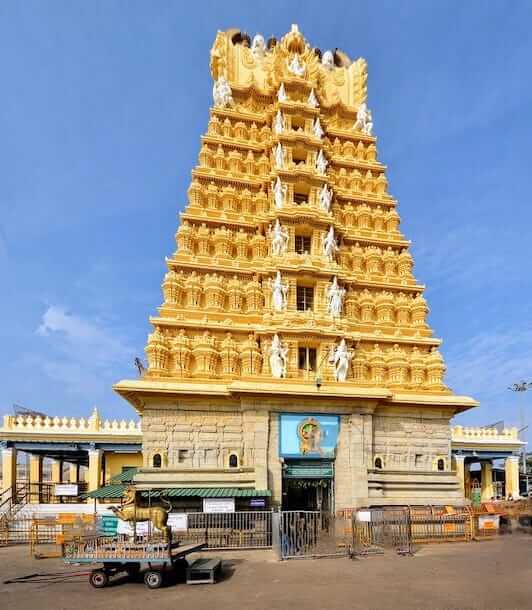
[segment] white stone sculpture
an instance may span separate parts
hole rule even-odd
[[[277,94],[277,98],[279,102],[284,102],[288,100],[287,95],[285,90],[284,83],[281,83]]]
[[[328,233],[322,238],[322,247],[323,255],[327,257],[331,262],[334,261],[335,254],[339,249],[335,238],[334,231],[334,227],[330,226]]]
[[[270,280],[270,285],[272,293],[272,308],[276,311],[282,311],[286,308],[287,300],[288,284],[284,284],[279,270],[276,275],[275,280]]]
[[[277,378],[282,378],[286,376],[286,372],[288,348],[283,346],[277,334],[275,334],[272,341],[269,358],[270,367],[272,375]]]
[[[307,102],[311,107],[316,108],[319,106],[318,100],[317,99],[315,95],[314,89],[311,89]]]
[[[319,174],[324,175],[325,175],[328,163],[328,162],[324,155],[323,150],[320,149],[316,159],[316,168]]]
[[[233,105],[232,91],[226,78],[222,74],[213,86],[213,99],[215,107],[224,107]]]
[[[289,237],[288,231],[282,227],[278,219],[276,219],[273,229],[270,228],[271,245],[271,249],[272,255],[277,256],[281,256],[286,253]]]
[[[323,129],[322,129],[319,117],[317,117],[314,122],[313,125],[313,132],[315,136],[319,139],[323,138],[324,133]]]
[[[274,152],[275,160],[275,164],[277,169],[283,169],[284,167],[284,152],[281,144],[279,142],[276,147]]]
[[[327,184],[324,184],[321,189],[319,193],[319,200],[320,208],[325,211],[329,213],[331,207],[333,192],[328,188]]]
[[[338,284],[337,277],[335,276],[332,282],[327,291],[328,305],[327,304],[328,312],[334,317],[340,317],[342,313],[343,306],[343,302],[346,292],[345,288],[341,288]]]
[[[332,354],[331,360],[335,370],[335,375],[336,381],[345,382],[349,371],[350,362],[353,357],[352,352],[347,347],[345,339],[342,338],[341,342],[334,350]]]
[[[372,113],[367,107],[366,103],[361,103],[357,111],[357,118],[353,127],[354,130],[362,131],[365,135],[371,135],[373,127],[372,117]]]
[[[326,69],[330,70],[334,69],[334,57],[332,51],[328,50],[323,54],[322,59],[322,64]]]
[[[273,126],[275,135],[276,134],[282,134],[285,128],[285,121],[283,116],[280,110],[279,109],[275,117]]]
[[[299,77],[303,77],[305,73],[305,68],[304,64],[300,62],[299,54],[295,53],[292,59],[288,65],[288,68],[291,73]]]
[[[262,59],[266,52],[266,46],[264,38],[261,34],[256,34],[253,39],[252,43],[251,50],[253,54],[256,59]]]
[[[282,185],[279,177],[277,177],[276,182],[272,184],[272,190],[273,188],[275,207],[279,209],[283,208],[286,195],[288,188],[286,185]]]

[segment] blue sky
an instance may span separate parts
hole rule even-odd
[[[0,411],[8,412],[14,402],[53,414],[87,415],[94,404],[108,417],[129,417],[133,410],[110,390],[113,382],[133,375],[132,358],[143,355],[149,316],[161,302],[160,284],[165,270],[163,258],[175,249],[174,235],[208,115],[212,86],[208,66],[210,48],[217,30],[237,26],[251,33],[282,36],[295,21],[313,46],[344,49],[351,57],[364,56],[369,63],[369,95],[381,161],[388,165],[390,191],[398,200],[404,234],[413,242],[416,277],[427,286],[431,326],[443,340],[450,387],[478,398],[483,406],[458,418],[466,424],[519,423],[519,408],[531,415],[532,394],[514,395],[505,388],[521,378],[532,379],[531,273],[532,242],[529,222],[532,186],[530,143],[532,139],[532,39],[529,34],[532,2],[398,2],[233,2],[5,1],[0,4],[2,94],[0,98],[0,198],[1,358]]]

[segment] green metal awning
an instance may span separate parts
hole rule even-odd
[[[90,498],[96,498],[94,499],[103,498],[121,498],[128,486],[124,484],[110,484],[112,485],[107,485],[96,490],[89,492],[86,496]]]
[[[258,490],[251,488],[169,488],[160,490],[152,490],[148,492],[143,492],[143,494],[149,494],[153,497],[190,497],[213,498],[236,497],[267,497],[271,496],[270,490]]]
[[[306,479],[311,478],[315,479],[328,478],[333,478],[333,467],[331,463],[315,463],[317,464],[307,463],[303,464],[299,463],[300,464],[287,464],[283,470],[283,476],[286,478],[297,478]]]
[[[150,497],[154,498],[163,497],[193,497],[210,498],[241,497],[249,498],[256,497],[267,497],[271,496],[270,490],[258,490],[251,488],[169,488],[141,492],[144,497]],[[127,484],[112,484],[100,488],[87,494],[89,498],[121,498],[124,494],[128,486]]]
[[[136,468],[130,468],[125,470],[119,474],[112,477],[110,482],[112,484],[123,483],[130,483],[133,479],[134,475],[137,473],[138,469]]]

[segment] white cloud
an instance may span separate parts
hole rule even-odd
[[[510,385],[523,379],[532,380],[532,327],[528,326],[518,332],[502,328],[485,331],[469,338],[461,344],[455,343],[451,349],[446,351],[446,359],[448,370],[447,381],[450,386],[459,393],[466,393],[493,402],[510,402],[510,396],[507,389]]]
[[[436,240],[433,235],[424,240],[423,236],[413,247],[415,259],[424,272],[428,272],[430,276],[435,277],[440,281],[446,280],[470,282],[474,280],[483,281],[492,266],[497,264],[501,261],[492,253],[488,256],[478,245],[488,239],[488,231],[484,228],[474,228],[465,226],[460,228],[441,232]]]
[[[44,313],[36,334],[46,339],[48,351],[46,358],[42,360],[41,367],[46,376],[55,381],[65,384],[72,392],[98,395],[108,388],[121,370],[132,362],[134,351],[114,330],[107,328],[99,321],[85,319],[68,311],[61,306],[51,305]]]
[[[67,354],[81,360],[89,359],[94,365],[102,365],[119,362],[131,356],[132,350],[118,337],[112,332],[96,322],[87,320],[68,312],[61,306],[52,305],[47,309],[37,330],[37,334],[51,338],[57,348]]]

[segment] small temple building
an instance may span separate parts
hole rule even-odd
[[[231,499],[240,508],[267,507],[334,511],[350,507],[415,504],[460,505],[471,492],[470,465],[480,460],[483,500],[493,496],[491,462],[503,458],[506,464],[506,495],[519,495],[518,454],[523,445],[515,431],[450,427],[452,416],[478,405],[474,399],[454,394],[444,383],[445,367],[437,339],[427,323],[428,308],[421,285],[415,280],[409,242],[401,232],[396,200],[389,193],[385,167],[378,159],[374,124],[367,97],[367,65],[363,59],[352,60],[340,50],[322,52],[310,45],[295,25],[281,40],[249,37],[236,29],[218,32],[209,58],[213,83],[213,104],[176,236],[177,249],[168,259],[162,286],[163,297],[146,348],[148,367],[138,379],[122,380],[113,387],[141,415],[141,424],[103,423],[95,413],[88,422],[6,416],[2,430],[4,488],[16,481],[16,451],[31,453],[30,479],[35,483],[43,455],[71,463],[71,482],[79,465],[86,466],[89,492],[135,466],[134,480],[139,489],[159,490],[191,510],[201,510],[201,498]],[[120,497],[123,485],[115,485],[95,497]]]
[[[471,398],[454,394],[444,383],[445,364],[427,320],[428,308],[421,285],[415,280],[409,242],[401,232],[396,200],[389,193],[385,167],[378,159],[372,115],[367,103],[367,67],[364,59],[351,60],[342,52],[321,51],[311,46],[295,25],[281,40],[250,39],[237,30],[218,32],[210,55],[214,102],[176,235],[177,249],[166,261],[168,269],[162,285],[164,299],[145,348],[149,367],[141,379],[119,381],[114,388],[143,416],[143,466],[134,481],[144,487],[247,489],[286,509],[334,509],[364,505],[462,503],[464,497],[451,463],[451,417],[478,404]]]

